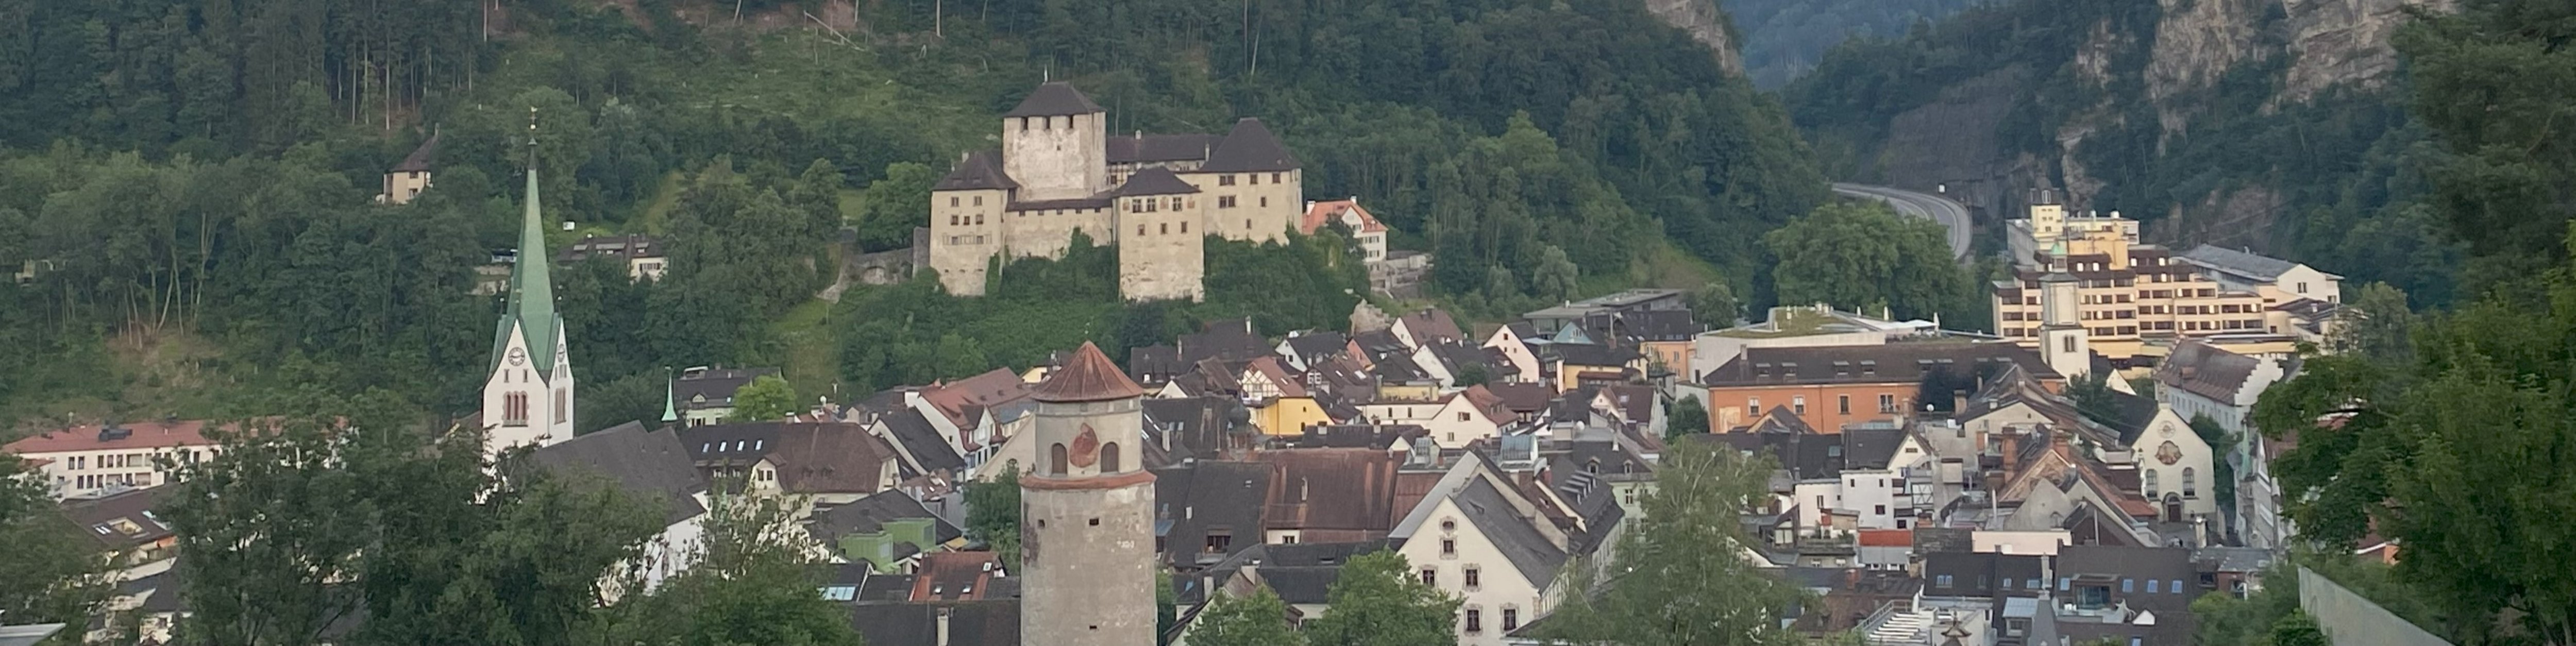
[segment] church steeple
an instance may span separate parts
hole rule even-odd
[[[542,365],[552,365],[556,350],[557,332],[560,324],[551,287],[550,264],[545,245],[539,187],[535,111],[532,106],[523,216],[517,258],[513,265],[509,286],[507,307],[502,321],[501,340],[496,341],[495,366],[502,360],[500,354],[511,326],[519,326],[528,345],[528,354]]]
[[[569,439],[574,435],[574,384],[561,321],[552,290],[549,255],[545,244],[536,152],[536,114],[532,107],[522,226],[517,257],[512,267],[504,311],[498,323],[483,393],[482,423],[488,430],[487,455],[513,446],[549,444]]]

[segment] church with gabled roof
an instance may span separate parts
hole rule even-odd
[[[1001,149],[967,153],[932,189],[930,209],[928,266],[952,295],[983,295],[990,268],[1021,257],[1062,257],[1076,232],[1118,249],[1121,296],[1133,301],[1202,298],[1205,236],[1261,242],[1284,240],[1304,212],[1300,163],[1257,117],[1240,119],[1227,134],[1109,134],[1104,110],[1068,83],[1051,81],[1038,87],[1002,118]]]
[[[486,433],[487,458],[512,447],[531,445],[544,446],[574,437],[574,380],[570,366],[564,327],[551,287],[550,259],[545,246],[543,217],[539,198],[532,123],[530,166],[527,171],[519,249],[508,282],[506,308],[498,323],[482,392],[479,423]]]

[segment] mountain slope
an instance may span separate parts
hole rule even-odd
[[[2318,264],[2363,280],[2388,280],[2435,302],[2446,299],[2456,254],[2413,201],[2422,189],[2404,162],[2422,136],[2399,107],[2403,79],[2389,41],[2410,6],[2443,11],[2446,0],[2020,0],[1976,8],[1901,38],[1850,42],[1829,54],[1817,71],[1783,91],[1794,117],[1843,177],[1913,187],[1945,186],[1991,220],[2018,213],[2028,188],[2063,187],[2075,209],[2112,210],[2146,221],[2149,238],[2167,243],[2241,246]]]

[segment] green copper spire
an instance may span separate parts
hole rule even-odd
[[[666,373],[666,388],[665,409],[662,415],[661,421],[666,424],[675,424],[679,419],[676,411],[675,400],[675,384]]]
[[[517,258],[512,268],[507,305],[495,342],[493,366],[500,365],[510,329],[517,325],[526,340],[530,364],[549,377],[556,351],[557,332],[560,322],[551,288],[549,255],[545,246],[537,164],[535,108],[532,107],[523,219]]]

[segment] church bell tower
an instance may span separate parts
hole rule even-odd
[[[551,288],[550,262],[543,234],[544,222],[539,197],[535,111],[532,107],[523,215],[518,251],[509,279],[506,308],[498,324],[482,396],[481,423],[487,433],[485,456],[490,457],[505,449],[525,445],[546,445],[570,439],[574,433],[574,386],[562,323]]]
[[[1034,390],[1038,414],[1032,431],[1040,453],[1035,470],[1022,475],[1022,563],[1021,634],[1031,642],[1057,646],[1137,646],[1156,643],[1155,595],[1157,564],[1153,542],[1153,475],[1142,468],[1143,424],[1140,401],[1145,391],[1109,361],[1095,345],[1086,342],[1065,364]]]

